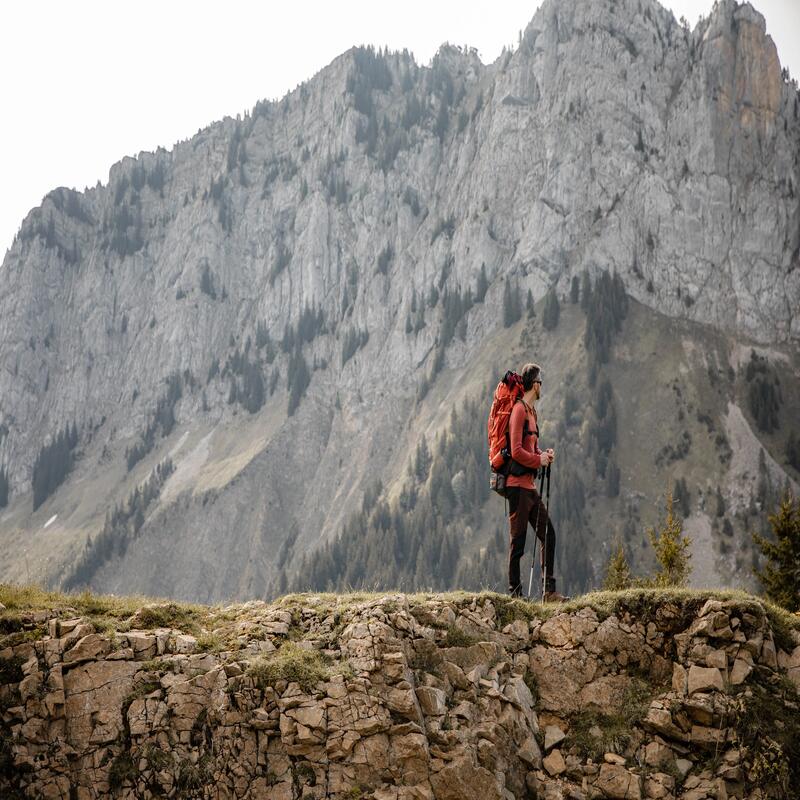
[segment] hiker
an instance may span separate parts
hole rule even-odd
[[[534,472],[551,464],[555,456],[553,448],[541,452],[538,443],[539,431],[535,403],[540,398],[542,383],[542,373],[538,364],[528,363],[523,366],[520,375],[522,381],[523,395],[514,403],[509,422],[509,440],[512,461],[508,475],[506,496],[509,503],[510,518],[509,579],[509,590],[512,596],[523,596],[520,575],[520,561],[525,549],[528,522],[534,529],[535,534],[542,543],[541,552],[542,571],[547,580],[542,592],[545,602],[560,602],[566,599],[556,592],[556,582],[553,570],[556,535],[545,505],[535,487]]]

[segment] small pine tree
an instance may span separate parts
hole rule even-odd
[[[608,467],[606,477],[606,495],[610,498],[619,497],[620,485],[621,474],[620,469],[616,463],[612,462]]]
[[[780,504],[776,513],[768,517],[776,541],[771,541],[755,533],[751,534],[762,553],[767,559],[767,563],[762,571],[754,570],[763,587],[766,597],[790,611],[800,611],[800,501],[787,492]]]
[[[533,296],[530,288],[527,293],[526,306],[527,315],[528,319],[533,319],[535,316],[535,309]]]
[[[690,504],[691,500],[689,490],[684,477],[683,477],[676,480],[674,484],[673,493],[674,500],[678,503],[681,513],[684,518],[689,515],[691,508]]]
[[[201,276],[200,287],[202,292],[215,300],[216,298],[216,292],[214,286],[213,277],[208,263],[205,263]]]
[[[9,483],[7,471],[4,467],[3,469],[0,469],[0,508],[7,506],[9,497]]]
[[[716,492],[716,516],[719,518],[724,517],[726,509],[724,498],[723,498],[720,487],[718,485]]]
[[[289,397],[287,410],[288,416],[292,416],[299,405],[304,394],[311,380],[311,376],[303,354],[298,346],[289,363],[288,372]]]
[[[579,300],[580,296],[580,281],[578,276],[573,276],[571,283],[570,292],[570,300],[572,304],[577,304]]]
[[[518,321],[521,317],[521,306],[518,289],[512,287],[510,281],[505,281],[503,304],[503,317],[504,327],[509,327]]]
[[[609,559],[603,585],[604,590],[613,591],[623,590],[629,588],[632,584],[630,568],[625,553],[624,547],[621,541],[617,539],[616,544],[616,548]]]
[[[786,457],[788,462],[795,470],[800,471],[800,440],[792,430],[788,438],[786,446]]]
[[[543,309],[542,320],[543,325],[546,330],[552,330],[557,327],[560,314],[560,305],[555,291],[551,289],[546,295]]]
[[[649,582],[655,587],[682,586],[686,585],[691,570],[690,555],[689,549],[691,544],[690,539],[682,533],[682,521],[673,508],[673,494],[669,491],[666,496],[666,517],[660,529],[650,528],[646,532],[654,549],[659,569]]]
[[[588,313],[591,304],[592,286],[591,280],[588,271],[584,270],[581,276],[580,301],[581,307],[583,311]]]
[[[418,445],[415,454],[412,470],[418,481],[423,482],[427,480],[432,458],[424,435],[422,439]]]
[[[478,276],[476,290],[476,302],[482,303],[488,290],[488,279],[486,273],[485,263],[482,263],[480,272]]]

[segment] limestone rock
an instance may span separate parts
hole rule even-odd
[[[596,788],[603,792],[605,797],[612,798],[616,800],[641,800],[642,796],[641,783],[641,777],[627,770],[624,766],[605,763],[600,767],[600,771],[595,781]]]
[[[112,714],[106,725],[114,725],[118,731],[122,730],[121,706],[123,700],[131,691],[137,667],[135,663],[124,661],[98,661],[80,665],[70,670],[64,677],[65,715],[67,721],[66,736],[70,745],[80,749],[88,744],[94,728],[93,716],[102,712]]]
[[[550,725],[545,728],[545,752],[549,751],[565,739],[565,734],[561,729],[552,725]]]
[[[560,750],[556,749],[550,752],[543,760],[543,768],[552,776],[557,776],[563,773],[566,769],[566,763]]]
[[[505,800],[502,792],[498,786],[494,775],[482,767],[476,767],[468,759],[460,759],[450,763],[431,775],[430,780],[435,800]]]
[[[536,740],[533,736],[529,736],[522,744],[517,752],[520,758],[534,769],[540,769],[542,766],[542,753]],[[545,746],[547,750],[547,744]]]
[[[737,658],[734,662],[733,666],[731,670],[730,681],[732,685],[739,685],[745,682],[752,671],[753,667],[743,659]]]
[[[446,711],[446,696],[443,690],[429,687],[419,687],[416,691],[416,695],[423,714],[427,715],[438,716],[443,715]]]
[[[689,668],[688,677],[688,692],[690,695],[696,692],[701,692],[711,690],[723,691],[724,685],[721,673],[718,668],[706,668],[693,665]]]
[[[92,633],[82,638],[70,649],[64,653],[64,663],[95,660],[109,653],[111,649],[111,645],[107,637],[97,634]]]
[[[626,675],[611,675],[601,677],[584,686],[580,692],[580,704],[582,708],[608,714],[613,714],[621,707],[623,700],[631,685],[631,679]]]
[[[233,607],[220,613],[240,648],[216,653],[178,653],[178,633],[165,629],[114,634],[89,633],[72,642],[65,661],[49,637],[0,649],[2,719],[12,771],[0,775],[0,795],[59,796],[59,777],[69,773],[77,784],[68,791],[80,798],[109,792],[130,759],[150,792],[168,795],[202,772],[226,796],[264,795],[319,800],[326,794],[344,796],[355,786],[367,786],[379,797],[409,800],[436,800],[440,797],[515,798],[535,793],[538,798],[641,798],[669,800],[677,795],[675,776],[685,776],[681,797],[747,796],[753,786],[748,751],[741,750],[734,724],[740,705],[756,690],[781,702],[781,684],[763,664],[747,676],[748,687],[735,698],[718,689],[719,667],[703,667],[712,651],[702,637],[676,648],[672,641],[708,619],[721,631],[718,613],[730,615],[730,629],[752,635],[755,623],[733,606],[710,607],[696,620],[659,608],[646,626],[630,611],[606,626],[582,612],[563,613],[554,631],[571,631],[559,646],[502,635],[494,605],[479,596],[446,600],[452,619],[467,619],[492,640],[491,647],[439,648],[445,637],[437,627],[421,638],[419,623],[401,615],[406,599],[349,601],[341,622],[348,635],[331,640],[331,615],[306,600],[291,622],[298,652],[325,652],[326,679],[307,685],[297,674],[276,678],[261,672],[249,645],[262,641],[263,629],[250,615],[273,619],[270,606]],[[626,748],[610,746],[604,713],[618,715],[628,683],[669,655],[673,684],[653,677],[652,698],[644,721],[633,720]],[[580,719],[564,711],[608,692],[608,700],[595,701],[596,725],[583,732]],[[725,647],[734,674],[756,662],[749,647],[733,641]],[[469,678],[455,662],[440,658],[443,648],[469,665],[480,651],[492,661],[473,665]],[[412,600],[422,619],[441,611],[442,598]],[[778,655],[780,674],[798,668],[799,646]],[[374,663],[374,669],[357,672],[343,662],[343,652]],[[689,761],[699,753],[717,753],[714,772]],[[588,749],[609,747],[601,759],[583,757],[580,741],[588,733]],[[760,647],[773,636],[768,618],[762,619]],[[162,655],[146,665],[132,657],[163,649]],[[113,658],[107,648],[128,645],[126,658]],[[559,681],[579,687],[571,701]],[[412,665],[417,652],[431,671]],[[531,694],[531,666],[540,697]]]

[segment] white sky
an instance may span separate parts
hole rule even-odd
[[[161,146],[168,148],[211,122],[251,109],[258,100],[279,98],[356,43],[409,49],[425,65],[443,42],[476,47],[485,63],[495,60],[504,45],[513,46],[539,6],[540,0],[406,0],[402,3],[382,3],[371,0],[312,0],[291,3],[193,0],[9,0],[0,4],[0,179],[0,255],[5,253],[27,212],[50,190],[61,185],[80,189],[108,179],[109,167],[123,157]],[[752,0],[767,20],[767,30],[776,42],[781,63],[800,78],[800,0]],[[713,0],[661,0],[678,18],[685,15],[693,28],[700,14],[708,15]]]

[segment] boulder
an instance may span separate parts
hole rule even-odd
[[[453,761],[431,775],[430,780],[435,800],[505,800],[503,793],[494,775],[486,769],[475,765],[468,758],[462,758]]]
[[[545,770],[552,776],[557,776],[563,773],[567,768],[566,763],[559,749],[552,750],[544,759],[542,763]]]
[[[540,748],[534,736],[529,736],[522,744],[517,751],[517,755],[527,764],[534,769],[540,769],[542,766],[542,756]]]
[[[641,777],[627,770],[624,766],[605,763],[600,766],[600,770],[595,780],[595,787],[601,791],[605,797],[615,800],[642,800]]]
[[[93,661],[103,657],[111,651],[111,643],[107,637],[100,634],[93,633],[83,637],[77,641],[75,645],[64,653],[63,662],[68,663],[87,661]]]
[[[563,741],[566,735],[561,728],[553,725],[550,725],[545,728],[545,751],[548,752],[562,741]]]
[[[753,670],[753,666],[744,659],[742,658],[736,658],[730,673],[730,681],[732,685],[739,685],[745,682]]]
[[[581,708],[606,714],[616,713],[621,706],[626,695],[631,685],[631,678],[627,675],[607,675],[599,678],[584,686],[580,692],[580,702]]]
[[[443,690],[431,687],[424,686],[416,688],[416,696],[423,714],[427,716],[440,716],[446,713],[447,708],[446,703],[446,695]]]
[[[705,727],[707,726],[694,725],[691,730],[690,739],[692,746],[707,749],[716,749],[724,746],[727,738],[727,728]]]
[[[701,692],[711,690],[724,691],[724,686],[723,679],[719,669],[711,667],[707,668],[693,665],[689,668],[688,681],[688,692],[690,695],[696,692]]]
[[[67,722],[66,730],[67,740],[70,745],[80,750],[88,745],[94,727],[93,716],[102,711],[110,712],[117,727],[122,730],[122,704],[133,688],[133,678],[138,668],[134,661],[100,661],[79,665],[67,672],[63,677],[65,701],[64,711]]]

